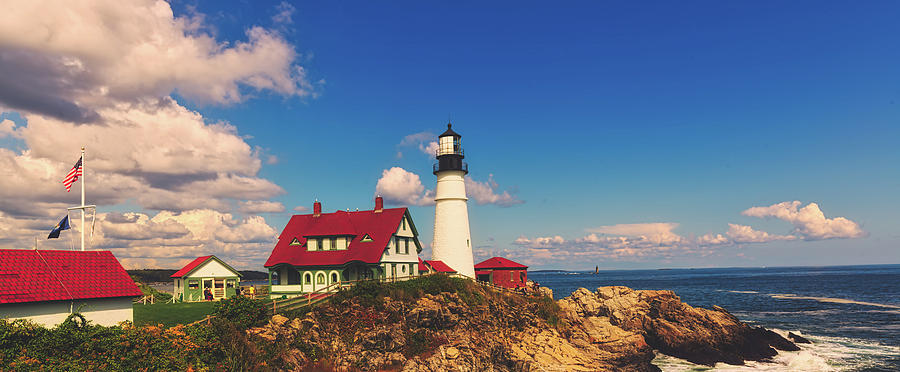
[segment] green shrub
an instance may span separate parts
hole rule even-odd
[[[261,325],[269,320],[268,308],[263,300],[256,300],[243,296],[232,296],[231,298],[225,299],[218,302],[214,307],[213,313],[219,318],[229,320],[241,328],[245,329],[247,328]]]

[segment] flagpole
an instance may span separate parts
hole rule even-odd
[[[85,177],[86,173],[85,164],[85,148],[86,147],[82,146],[81,151],[81,164],[82,168],[81,191],[81,205],[82,209],[81,218],[81,251],[85,250],[84,242],[85,224],[85,215],[86,211],[85,206]]]

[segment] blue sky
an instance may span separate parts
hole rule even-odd
[[[206,123],[228,122],[262,162],[254,176],[283,188],[266,199],[285,205],[285,212],[261,213],[269,227],[280,232],[295,206],[310,206],[315,198],[324,202],[326,210],[369,207],[382,173],[396,166],[419,176],[426,191],[434,188],[430,157],[413,145],[400,145],[407,135],[443,132],[449,115],[463,139],[473,182],[496,182],[489,191],[514,202],[470,203],[470,220],[478,258],[496,254],[526,261],[534,268],[627,268],[900,263],[895,210],[900,203],[897,171],[900,106],[900,28],[897,2],[689,2],[576,2],[562,5],[539,2],[221,2],[171,2],[175,17],[202,19],[200,31],[226,46],[248,41],[248,28],[262,26],[297,52],[289,65],[302,67],[301,94],[238,84],[244,97],[236,102],[208,102],[176,84],[168,92],[182,107],[199,112]],[[818,204],[826,222],[841,216],[857,225],[841,234],[815,233],[816,221],[778,217],[775,210],[754,217],[742,211],[793,201]],[[731,223],[791,239],[726,236],[728,242],[699,247],[699,236],[725,234]],[[411,206],[423,243],[431,242],[433,206]],[[112,213],[133,210],[152,216],[160,209],[128,199],[104,207]],[[601,230],[600,238],[627,237],[629,251],[618,252],[609,244],[577,240]],[[670,223],[662,232],[656,230],[624,231],[622,224]],[[31,144],[0,135],[0,146],[24,152]],[[9,113],[28,112],[0,98]],[[27,118],[13,118],[19,127],[31,125]],[[584,252],[579,256],[557,255],[564,251]],[[539,242],[540,237],[558,237],[563,240]]]

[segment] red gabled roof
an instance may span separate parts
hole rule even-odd
[[[279,264],[288,264],[297,266],[320,265],[341,265],[353,261],[368,263],[378,263],[390,239],[398,229],[402,219],[407,212],[407,208],[392,208],[377,212],[373,210],[349,212],[341,211],[325,214],[315,217],[311,214],[292,216],[279,237],[274,249],[264,266],[269,267]],[[307,237],[316,236],[339,236],[350,235],[354,237],[346,250],[320,251],[307,251]],[[371,242],[360,242],[365,233],[372,238]],[[301,245],[289,245],[295,237]]]
[[[107,251],[21,250],[17,249],[0,249],[0,304],[43,301],[140,296],[141,292],[111,252]]]
[[[440,260],[426,260],[425,262],[433,269],[437,272],[448,273],[456,273],[456,270],[451,268]]]
[[[482,269],[527,269],[528,266],[522,265],[508,259],[500,257],[493,257],[475,265],[475,270]]]
[[[426,272],[428,271],[428,267],[425,265],[424,261],[420,258],[418,258],[418,271],[421,272]]]
[[[200,265],[208,260],[214,256],[210,255],[208,256],[203,256],[199,257],[192,261],[169,277],[173,278],[177,278],[182,277],[186,275],[192,271]]]

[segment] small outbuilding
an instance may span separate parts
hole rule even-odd
[[[187,302],[192,302],[208,300],[217,300],[234,296],[240,286],[240,279],[242,275],[232,267],[213,255],[197,258],[171,276],[174,280],[174,296],[178,301]]]
[[[94,324],[112,326],[124,321],[133,321],[133,299],[143,294],[115,257],[108,251],[84,251],[0,249],[0,318],[15,319],[27,319],[39,324],[50,327],[60,324],[73,312],[78,312]]]
[[[420,257],[418,268],[419,274],[422,275],[437,273],[453,274],[458,273],[451,268],[443,262],[439,260],[422,260]]]
[[[495,285],[510,288],[516,288],[525,287],[528,280],[527,275],[527,266],[523,265],[502,257],[493,257],[475,265],[476,274],[477,280],[491,283]]]

